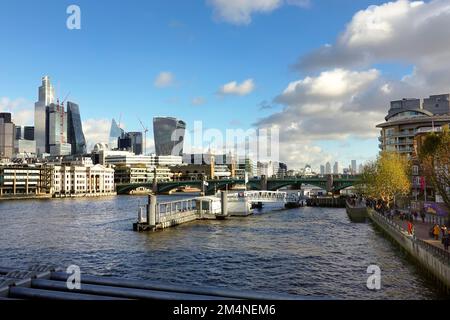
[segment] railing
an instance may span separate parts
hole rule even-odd
[[[195,199],[185,199],[187,200],[182,200],[170,202],[157,203],[157,213],[158,221],[161,221],[161,218],[170,215],[182,212],[194,211],[197,210],[196,201]]]
[[[429,243],[421,239],[419,239],[413,234],[412,236],[407,233],[401,226],[390,219],[373,210],[373,217],[378,221],[389,227],[391,229],[399,233],[403,236],[409,237],[413,242],[422,247],[427,251],[431,253],[441,259],[445,263],[450,264],[450,252]]]
[[[228,195],[228,200],[235,201],[239,201],[245,199],[245,200],[262,201],[266,200],[281,201],[285,201],[287,197],[287,193],[285,192],[271,191],[248,191],[250,192],[246,192],[230,193]]]

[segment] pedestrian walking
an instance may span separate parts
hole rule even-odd
[[[425,223],[425,221],[426,215],[424,210],[422,208],[421,213],[421,215],[420,213],[422,220],[422,222]]]
[[[413,224],[410,220],[408,223],[408,233],[409,235],[413,235],[413,227],[414,229]]]
[[[444,247],[446,251],[448,251],[450,243],[450,231],[447,231],[444,241]]]
[[[433,228],[433,233],[435,240],[439,240],[439,235],[441,231],[439,225],[437,224],[435,224]]]

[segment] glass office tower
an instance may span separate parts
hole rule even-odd
[[[81,155],[86,154],[87,150],[86,149],[86,142],[82,127],[82,124],[80,115],[79,106],[72,102],[67,102],[67,142],[72,145],[71,151],[72,149],[72,155]]]
[[[167,155],[182,156],[183,154],[183,147],[186,124],[185,122],[171,117],[155,117],[153,120],[153,124],[155,147],[156,155],[159,156],[169,156]]]
[[[115,119],[112,119],[109,138],[109,146],[110,150],[113,150],[118,148],[118,139],[124,134],[124,130],[120,128]]]
[[[48,153],[47,146],[46,127],[47,125],[46,120],[47,116],[46,107],[55,102],[55,94],[54,89],[50,82],[50,78],[46,76],[42,78],[42,84],[39,88],[39,100],[35,104],[35,126],[34,137],[36,141],[36,154],[41,155],[44,153]]]

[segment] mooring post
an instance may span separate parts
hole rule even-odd
[[[221,194],[221,214],[224,216],[228,216],[228,200],[227,193],[226,191],[222,191]]]
[[[154,195],[150,195],[148,196],[147,213],[147,223],[151,226],[156,226],[156,213],[157,197]]]

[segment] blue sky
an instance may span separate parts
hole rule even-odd
[[[0,38],[3,44],[0,54],[0,97],[4,100],[3,109],[29,109],[37,98],[37,88],[43,75],[50,76],[60,98],[71,92],[69,99],[80,104],[83,121],[90,121],[89,138],[96,139],[95,124],[98,120],[98,131],[104,130],[105,121],[120,117],[127,130],[140,130],[138,117],[151,128],[152,116],[167,115],[183,118],[190,126],[196,120],[203,120],[204,126],[222,129],[239,127],[246,129],[287,107],[277,99],[291,82],[319,75],[321,71],[306,71],[293,66],[302,58],[326,44],[333,44],[359,10],[365,10],[371,5],[381,5],[383,1],[349,0],[311,0],[307,5],[297,6],[279,2],[277,7],[266,12],[250,11],[250,21],[239,23],[220,16],[220,1],[179,1],[59,0],[1,0],[0,5]],[[306,137],[292,144],[292,148],[306,144],[320,148],[317,157],[303,157],[302,161],[286,160],[296,167],[320,159],[337,160],[346,165],[354,158],[361,161],[374,157],[377,153],[378,144],[375,136],[360,138],[352,131],[345,138],[337,139]],[[414,63],[398,60],[379,59],[358,71],[375,68],[387,79],[395,81],[412,72]],[[239,84],[248,79],[253,79],[254,89],[243,95],[219,94],[220,87],[235,80]],[[66,25],[66,9],[71,3],[81,7],[81,30],[67,30]],[[170,72],[173,78],[166,87],[155,86],[155,80],[161,72]],[[272,104],[272,108],[260,109],[262,101]],[[389,99],[380,108],[386,111]],[[194,106],[193,99],[204,102]],[[300,122],[302,118],[301,111],[298,115]],[[316,168],[321,163],[312,163]]]

